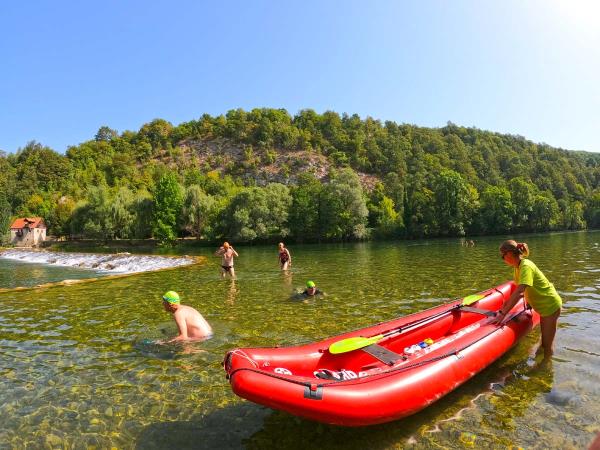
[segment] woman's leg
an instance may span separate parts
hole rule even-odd
[[[542,342],[542,346],[544,350],[544,358],[547,359],[551,357],[553,353],[553,343],[557,328],[557,322],[560,315],[561,310],[559,308],[555,313],[549,316],[545,317],[541,317],[540,322],[541,328]]]

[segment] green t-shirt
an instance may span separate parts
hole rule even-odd
[[[531,261],[527,259],[522,259],[518,268],[514,269],[515,284],[520,285],[526,285],[525,294],[525,298],[530,305],[543,317],[549,316],[558,310],[562,305],[562,301],[555,288],[547,279],[538,267]]]

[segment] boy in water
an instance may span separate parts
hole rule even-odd
[[[179,330],[179,335],[171,339],[163,342],[165,343],[179,341],[195,340],[208,337],[212,334],[212,328],[198,311],[191,307],[180,304],[180,299],[178,294],[172,290],[164,294],[162,298],[165,311],[172,313]]]
[[[224,242],[224,244],[215,252],[215,256],[222,256],[221,269],[221,275],[224,279],[228,272],[231,278],[235,278],[235,274],[233,264],[233,258],[239,256],[237,252],[232,248],[228,242]]]

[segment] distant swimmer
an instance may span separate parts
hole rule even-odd
[[[324,293],[323,292],[319,290],[314,282],[314,281],[309,280],[306,284],[306,288],[302,294],[306,296],[307,297],[313,297],[317,295],[321,295]]]
[[[279,251],[278,258],[281,270],[288,270],[292,263],[290,251],[285,247],[284,243],[280,242],[278,248],[279,246]]]
[[[180,304],[180,297],[175,291],[168,291],[162,296],[163,304],[165,311],[172,313],[175,321],[178,327],[179,332],[178,336],[166,341],[160,343],[168,343],[178,341],[184,341],[200,339],[208,337],[212,335],[212,328],[199,312],[192,307]]]
[[[290,299],[300,301],[306,301],[311,298],[315,298],[318,296],[325,296],[326,294],[317,288],[315,282],[310,280],[306,284],[306,288],[302,291],[299,289],[292,295]]]
[[[215,256],[222,256],[221,267],[221,275],[224,279],[228,273],[232,278],[235,278],[234,263],[234,257],[239,257],[238,254],[228,242],[224,242],[222,246],[215,252]]]

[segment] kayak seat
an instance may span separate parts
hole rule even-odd
[[[396,353],[381,346],[377,344],[372,344],[361,349],[371,355],[380,361],[392,367],[397,361],[404,360],[407,358],[404,356]]]

